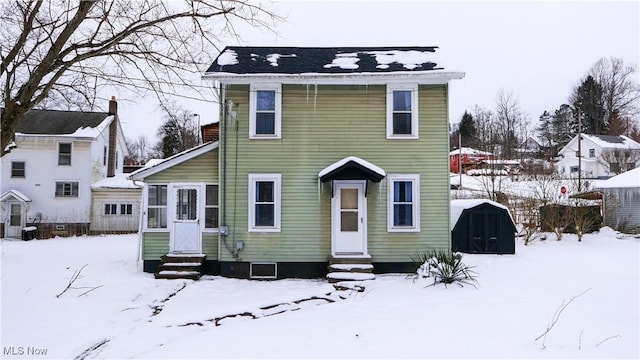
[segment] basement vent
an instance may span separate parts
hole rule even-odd
[[[58,231],[62,231],[66,230],[66,226],[64,225],[55,225],[55,230]]]
[[[277,263],[256,262],[252,262],[250,265],[250,279],[277,279]]]

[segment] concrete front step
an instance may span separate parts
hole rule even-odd
[[[185,279],[198,280],[201,275],[201,271],[178,271],[166,270],[162,270],[155,273],[154,277],[157,279]]]
[[[373,265],[369,264],[332,264],[328,266],[330,272],[345,272],[366,273],[373,273]]]
[[[331,272],[327,274],[328,283],[333,283],[345,281],[356,281],[373,280],[375,279],[375,275],[371,273],[367,273],[345,272]]]

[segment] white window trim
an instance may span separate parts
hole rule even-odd
[[[281,174],[249,174],[248,197],[248,232],[281,232]],[[259,181],[274,181],[274,201],[275,205],[274,212],[274,227],[255,226],[255,184]]]
[[[420,213],[421,209],[420,204],[420,175],[414,174],[394,174],[392,175],[388,175],[387,190],[388,194],[387,203],[387,232],[420,232]],[[393,183],[396,181],[411,181],[413,184],[412,188],[413,216],[413,226],[394,226],[393,223],[394,219],[393,206],[394,198]]]
[[[74,149],[74,144],[73,142],[65,141],[61,141],[57,143],[57,145],[56,162],[57,166],[71,166],[73,165],[73,161],[74,155],[73,157]],[[70,145],[69,160],[69,164],[65,165],[60,164],[60,146],[63,144],[68,144]]]
[[[169,195],[170,187],[168,183],[150,183],[145,185],[143,192],[143,209],[144,209],[142,213],[144,230],[146,232],[170,232],[170,218],[172,215],[169,210],[169,202],[170,200]],[[150,228],[148,222],[149,200],[148,194],[150,186],[156,186],[167,185],[167,203],[164,207],[166,208],[167,218],[167,227],[163,228],[159,227],[154,228]],[[154,205],[154,208],[159,208],[163,206]]]
[[[250,101],[249,124],[249,139],[281,139],[281,109],[282,97],[281,84],[268,83],[251,84],[250,89]],[[275,90],[275,121],[274,128],[275,134],[271,135],[260,134],[256,134],[256,120],[257,98],[257,90]]]
[[[388,84],[386,92],[387,96],[386,105],[387,110],[386,129],[386,139],[417,139],[419,138],[418,93],[418,84]],[[411,98],[411,119],[412,121],[411,126],[412,134],[401,134],[397,135],[393,134],[393,92],[397,90],[411,90],[412,97]]]

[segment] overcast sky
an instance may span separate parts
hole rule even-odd
[[[513,92],[518,98],[522,110],[535,122],[545,110],[552,112],[566,101],[572,89],[593,64],[603,57],[618,57],[638,68],[640,52],[640,6],[638,1],[572,1],[568,2],[546,1],[446,1],[349,1],[279,1],[274,4],[275,9],[285,20],[276,25],[275,34],[250,28],[240,27],[242,39],[234,39],[222,45],[261,46],[439,46],[433,61],[446,70],[466,72],[464,80],[453,80],[450,85],[450,123],[458,122],[465,110],[469,110],[476,104],[493,110],[498,92],[502,90]],[[155,131],[161,123],[161,113],[155,110],[154,99],[136,103],[120,102],[119,109],[125,135],[133,139],[144,133],[155,141]],[[217,107],[213,104],[175,100],[200,116],[201,124],[217,121]]]

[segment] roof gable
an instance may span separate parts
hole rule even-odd
[[[219,55],[208,69],[206,73],[253,74],[295,74],[314,73],[318,74],[329,73],[382,73],[402,71],[419,71],[442,70],[434,61],[435,46],[427,47],[246,47],[228,46]]]
[[[70,135],[74,134],[80,136],[92,136],[93,131],[80,131],[84,129],[97,129],[108,117],[112,117],[113,114],[102,112],[56,111],[58,110],[39,110],[35,109],[29,111],[21,118],[16,127],[16,133],[28,135]]]
[[[216,141],[202,144],[193,148],[189,149],[165,159],[157,161],[150,161],[147,166],[133,172],[126,179],[144,181],[144,179],[150,176],[194,158],[210,151],[217,149],[219,143]]]

